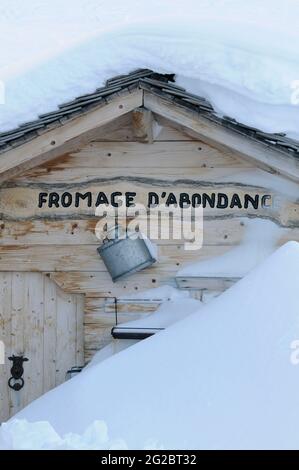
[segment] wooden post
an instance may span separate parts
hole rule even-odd
[[[136,108],[132,113],[132,121],[133,133],[137,141],[142,142],[153,143],[153,119],[151,111],[143,108]]]

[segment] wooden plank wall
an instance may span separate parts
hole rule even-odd
[[[4,421],[42,394],[65,381],[66,372],[70,367],[83,365],[83,331],[76,328],[83,323],[84,300],[82,295],[66,293],[59,288],[49,277],[37,272],[0,272],[0,339],[5,343],[5,364],[0,366],[0,422]],[[30,360],[24,364],[24,375],[25,385],[21,391],[14,391],[8,387],[8,381],[12,364],[8,359],[11,354],[23,355]]]
[[[2,185],[0,192],[0,210],[1,214],[0,231],[0,269],[4,271],[37,271],[47,273],[64,292],[85,294],[85,354],[87,359],[109,340],[109,332],[114,323],[114,315],[105,311],[106,298],[130,295],[154,287],[167,284],[175,286],[175,275],[178,269],[186,263],[221,255],[240,243],[244,236],[244,225],[240,217],[259,217],[269,219],[286,229],[276,244],[280,245],[291,239],[299,240],[298,202],[272,185],[273,175],[257,169],[251,164],[202,142],[158,119],[153,144],[136,142],[132,128],[130,115],[126,115],[98,131],[91,142],[74,152],[66,154],[51,162],[42,165]],[[126,191],[138,191],[138,202],[145,202],[148,191],[168,190],[177,193],[184,191],[222,191],[228,194],[236,193],[271,194],[279,202],[269,209],[206,209],[204,213],[204,247],[197,253],[185,251],[182,241],[159,241],[159,264],[115,284],[113,284],[95,249],[99,243],[94,232],[96,221],[93,208],[37,208],[38,194],[42,191],[73,192],[78,191],[83,192],[90,191],[94,194],[100,190],[110,193],[115,190]],[[190,287],[195,297],[207,299],[215,294],[199,283]],[[259,184],[246,183],[246,175],[255,175]],[[126,311],[136,316],[129,305]],[[142,304],[138,312],[142,315]]]

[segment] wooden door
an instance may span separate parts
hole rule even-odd
[[[0,422],[5,421],[29,403],[65,380],[67,370],[71,367],[83,365],[83,324],[84,296],[79,294],[71,294],[63,292],[50,278],[41,273],[25,272],[0,272],[0,339],[5,345],[5,364],[0,365]],[[8,385],[12,363],[7,358],[11,355],[23,355],[29,359],[24,365],[24,387],[19,391],[12,390]]]

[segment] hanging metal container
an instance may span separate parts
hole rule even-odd
[[[126,276],[128,276],[149,266],[156,262],[156,258],[152,252],[148,242],[141,237],[134,238],[130,238],[130,233],[124,232],[119,226],[115,226],[108,234],[102,245],[97,250],[101,257],[114,282]],[[108,238],[110,234],[112,238]]]

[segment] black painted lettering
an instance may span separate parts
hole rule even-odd
[[[231,199],[230,206],[230,208],[234,208],[236,206],[241,209],[242,208],[242,204],[239,196],[237,195],[239,194],[234,193]]]
[[[111,205],[114,207],[119,207],[121,202],[122,201],[116,201],[116,198],[120,197],[121,195],[122,197],[122,192],[116,191],[111,194]]]
[[[222,193],[218,193],[217,198],[217,206],[215,207],[223,209],[228,207],[228,196],[226,194]]]
[[[149,192],[148,195],[148,207],[153,207],[158,205],[159,203],[159,197],[157,193],[153,192]]]
[[[244,199],[244,207],[246,210],[249,206],[249,202],[251,204],[254,209],[258,209],[259,205],[259,196],[258,194],[254,196],[254,197],[248,194],[245,194]]]
[[[215,203],[216,197],[215,193],[213,193],[210,195],[203,193],[202,197],[202,201],[203,207],[204,209],[207,205],[207,202],[211,208],[213,208],[215,207]]]
[[[200,194],[196,193],[192,195],[192,207],[195,208],[200,206],[201,205],[201,201],[202,199]]]
[[[188,193],[181,193],[180,196],[179,204],[180,208],[185,208],[190,207],[191,202]]]
[[[270,195],[263,195],[261,199],[261,204],[262,208],[266,208],[271,207],[272,203],[272,196]],[[270,201],[269,203],[266,201]]]
[[[165,204],[168,208],[169,205],[177,205],[177,200],[175,195],[171,191],[168,196]]]
[[[127,192],[125,193],[126,199],[126,207],[129,207],[134,206],[134,199],[136,195],[136,192]]]
[[[40,208],[44,205],[42,204],[46,204],[47,200],[48,193],[42,192],[40,193],[39,194],[39,198],[38,207]]]
[[[73,198],[71,193],[68,192],[64,192],[61,197],[61,203],[62,207],[70,207],[72,203]]]
[[[97,196],[96,205],[97,208],[98,206],[103,204],[105,205],[109,205],[109,202],[107,197],[105,193],[103,192],[99,192]]]
[[[51,192],[49,195],[48,207],[50,208],[54,206],[57,208],[59,207],[59,194],[55,192]]]
[[[76,192],[75,197],[75,207],[79,207],[80,205],[80,200],[84,200],[87,199],[87,207],[91,207],[92,203],[92,196],[91,192],[87,192],[83,194],[84,193]]]

